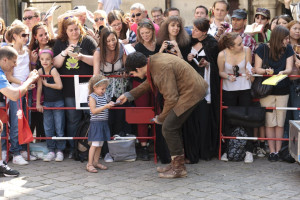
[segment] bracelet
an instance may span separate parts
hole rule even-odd
[[[31,65],[36,66],[36,63],[32,62],[31,61]]]
[[[227,80],[230,80],[230,75],[228,75],[227,78]]]
[[[66,57],[68,55],[63,54],[64,51],[62,51],[60,55],[63,57]]]

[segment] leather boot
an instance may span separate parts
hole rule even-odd
[[[163,173],[170,170],[171,169],[172,161],[171,163],[164,167],[163,166],[157,167],[157,172],[162,173]]]
[[[187,173],[186,169],[184,165],[185,161],[184,159],[184,155],[179,155],[181,156],[177,156],[172,160],[171,164],[171,168],[167,171],[162,173],[159,173],[159,177],[162,178],[181,178],[186,176],[187,174]]]

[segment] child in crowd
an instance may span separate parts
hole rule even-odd
[[[52,75],[52,77],[43,77],[38,80],[37,97],[36,107],[39,112],[44,112],[43,119],[44,126],[45,132],[46,137],[51,137],[55,136],[55,132],[57,137],[64,137],[65,117],[64,110],[44,110],[41,104],[41,97],[42,91],[44,94],[44,107],[64,107],[64,103],[62,91],[63,86],[61,80],[60,75],[57,70],[53,65],[53,51],[49,48],[45,48],[41,50],[40,49],[39,54],[40,62],[42,66],[38,71],[40,75]],[[50,152],[45,156],[44,161],[48,162],[54,160],[60,162],[64,159],[63,151],[66,145],[66,140],[47,140],[47,146]],[[57,151],[55,156],[55,150]]]
[[[107,170],[107,167],[99,163],[99,158],[101,153],[101,149],[103,145],[103,141],[110,141],[110,132],[108,122],[108,109],[115,105],[113,102],[107,103],[107,99],[105,94],[107,86],[109,85],[109,80],[105,76],[99,75],[95,75],[90,79],[89,84],[89,96],[88,101],[90,109],[91,118],[90,119],[90,127],[88,135],[88,141],[92,142],[89,152],[89,156],[88,163],[86,167],[87,171],[92,173],[96,173],[98,172],[96,168],[103,170]]]

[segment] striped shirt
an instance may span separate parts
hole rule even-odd
[[[90,120],[93,121],[101,121],[108,120],[108,109],[105,109],[105,110],[101,112],[96,114],[92,114],[91,110],[90,112],[91,117]],[[107,104],[106,95],[104,95],[100,96],[94,93],[91,93],[89,96],[93,98],[94,100],[95,98],[96,104],[97,109],[99,107],[105,106]],[[88,102],[89,104],[89,100],[88,98]]]

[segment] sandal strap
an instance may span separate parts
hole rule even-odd
[[[87,169],[88,172],[95,173],[99,171],[92,165],[87,164],[86,168],[87,166],[86,170]]]
[[[93,166],[96,168],[98,168],[102,170],[106,170],[108,168],[106,166],[99,163]]]

